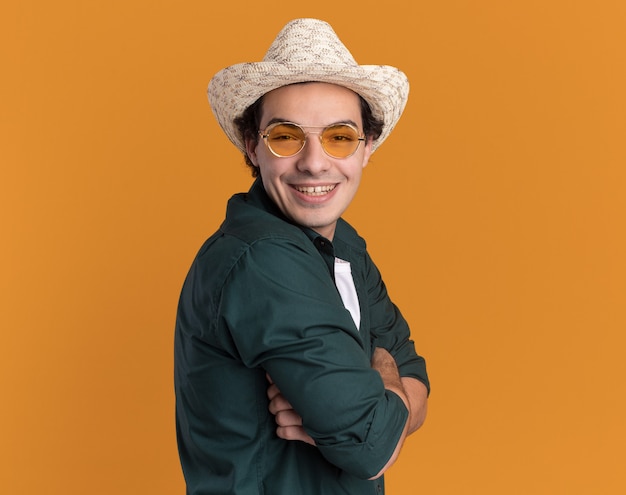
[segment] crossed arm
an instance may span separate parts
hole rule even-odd
[[[378,371],[383,381],[384,387],[399,396],[409,411],[409,416],[402,434],[390,459],[380,472],[372,478],[379,478],[396,460],[406,437],[418,429],[424,422],[427,411],[427,391],[426,386],[416,379],[408,377],[400,377],[396,363],[392,355],[386,350],[380,347],[375,350],[372,360],[372,368]],[[302,419],[283,395],[268,374],[268,379],[270,383],[267,392],[269,400],[269,410],[274,415],[277,426],[276,432],[277,436],[286,440],[296,440],[315,445],[314,440],[307,434],[302,425]]]

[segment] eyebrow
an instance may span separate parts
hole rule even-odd
[[[283,118],[273,118],[265,125],[265,129],[266,128],[275,123],[293,123],[301,126],[305,128],[307,127],[320,128],[324,128],[329,127],[334,125],[345,124],[349,124],[353,126],[358,129],[359,127],[356,122],[349,119],[333,122],[326,125],[319,126],[315,126],[303,124],[296,122]]]

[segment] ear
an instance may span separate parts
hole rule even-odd
[[[369,162],[370,157],[373,152],[373,138],[369,136],[365,142],[362,168],[365,168]]]
[[[256,153],[256,149],[259,142],[251,139],[246,139],[245,142],[246,152],[248,157],[254,166],[258,168],[258,159]]]

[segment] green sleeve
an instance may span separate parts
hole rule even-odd
[[[414,343],[411,339],[409,326],[400,311],[390,299],[385,285],[377,268],[368,255],[366,255],[366,281],[368,293],[369,307],[371,323],[372,347],[377,346],[387,349],[393,356],[396,361],[401,376],[417,378],[431,391],[424,358],[418,355],[415,350]]]
[[[371,366],[349,312],[345,309],[322,258],[312,245],[274,238],[258,241],[243,253],[232,269],[222,289],[217,326],[225,329],[224,336],[232,350],[248,367],[261,367],[267,371],[297,412],[302,416],[304,428],[315,441],[321,453],[327,460],[341,469],[361,478],[369,478],[378,473],[391,457],[408,417],[408,411],[398,396],[385,390],[379,374]]]

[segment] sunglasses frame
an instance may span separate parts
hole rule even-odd
[[[360,135],[358,128],[351,124],[342,122],[333,124],[326,126],[303,126],[294,122],[284,121],[272,123],[262,130],[258,131],[266,146],[273,155],[279,158],[287,158],[295,156],[300,153],[307,143],[309,134],[317,134],[319,137],[320,143],[325,154],[334,159],[341,159],[348,158],[354,154],[358,149],[362,141],[365,142],[366,138]],[[356,132],[358,143],[353,151],[349,154],[345,156],[335,156],[329,153],[325,148],[322,136],[326,130],[338,126],[347,126]],[[277,153],[270,145],[268,140],[271,130],[280,125],[291,125],[301,130],[304,137],[302,145],[295,153],[288,155],[282,155]],[[321,132],[309,132],[304,129],[306,128],[321,129]]]

